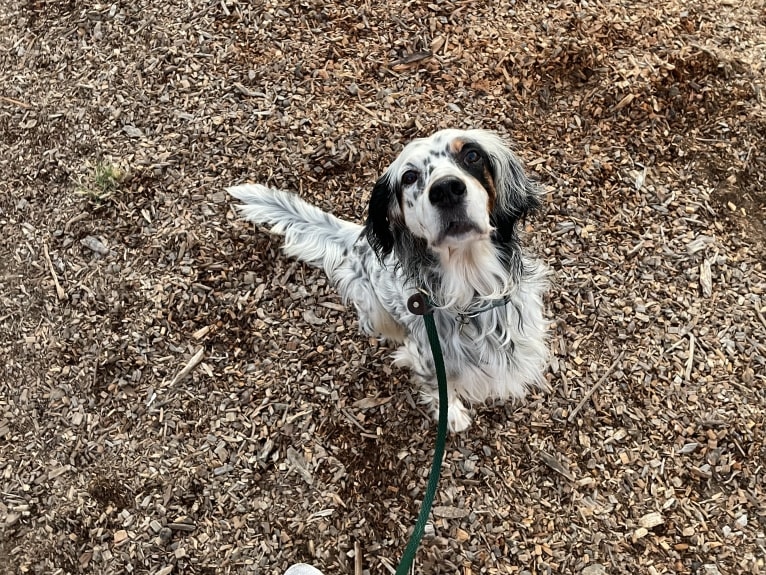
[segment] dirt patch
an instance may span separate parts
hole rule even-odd
[[[119,509],[129,508],[133,506],[133,494],[124,484],[112,477],[97,477],[88,485],[88,492],[102,507],[113,506]]]

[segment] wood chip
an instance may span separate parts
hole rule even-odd
[[[651,512],[641,517],[638,522],[640,526],[647,529],[651,529],[655,527],[664,523],[664,519],[661,513],[657,512]]]
[[[46,245],[44,242],[43,247],[44,253],[49,270],[55,285],[56,292],[58,300],[66,300],[67,298],[66,293],[59,283],[57,274],[54,269],[48,251],[47,243]]]
[[[392,398],[390,397],[368,397],[370,398],[365,398],[355,401],[353,405],[359,409],[368,409],[384,405],[390,402]]]
[[[296,451],[292,448],[288,447],[286,454],[288,462],[290,463],[292,467],[305,482],[309,485],[313,485],[314,479],[311,473],[308,469],[305,459]]]
[[[713,286],[710,261],[705,259],[700,266],[700,284],[702,288],[703,295],[708,298],[711,297],[713,290]]]
[[[559,459],[548,453],[544,451],[539,452],[540,457],[545,464],[547,466],[571,481],[575,481],[575,477],[571,473],[568,468],[563,465],[559,460]]]
[[[443,518],[452,519],[460,519],[468,516],[469,512],[468,510],[450,506],[434,506],[432,511],[433,511],[434,516]]]

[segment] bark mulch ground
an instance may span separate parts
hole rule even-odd
[[[280,256],[280,240],[237,220],[224,187],[250,180],[290,189],[345,218],[361,220],[375,179],[408,140],[447,126],[493,128],[509,138],[547,193],[545,209],[527,225],[528,243],[556,273],[547,304],[552,326],[551,391],[518,404],[482,407],[470,431],[450,437],[431,525],[417,558],[417,573],[504,574],[761,574],[766,562],[766,318],[766,12],[761,1],[679,0],[657,3],[555,0],[546,3],[445,0],[385,3],[244,1],[89,3],[78,0],[7,0],[0,4],[0,439],[0,572],[52,574],[280,574],[291,562],[308,561],[331,573],[389,573],[396,566],[422,497],[436,431],[401,370],[390,367],[389,348],[365,338],[322,274]]]

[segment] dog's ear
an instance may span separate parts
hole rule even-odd
[[[363,232],[369,243],[381,260],[393,251],[394,243],[394,235],[390,219],[392,203],[396,201],[395,192],[391,187],[387,174],[379,179],[373,189],[368,208],[368,213]]]
[[[542,192],[538,185],[528,177],[519,159],[504,144],[500,143],[489,150],[491,168],[496,188],[497,196],[493,211],[489,216],[499,241],[504,242],[515,241],[517,225],[540,208]]]

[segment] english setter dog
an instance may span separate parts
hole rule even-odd
[[[401,345],[394,355],[396,363],[409,368],[434,416],[438,418],[438,393],[435,368],[423,319],[408,310],[408,298],[421,291],[430,300],[442,348],[448,380],[448,422],[452,432],[464,431],[472,422],[468,405],[494,399],[523,398],[530,387],[546,388],[544,372],[548,357],[546,320],[543,311],[543,295],[547,287],[547,269],[541,262],[527,255],[520,245],[519,223],[540,206],[541,192],[526,175],[519,160],[496,134],[488,131],[447,129],[409,143],[373,187],[365,225],[344,221],[309,204],[296,195],[258,185],[240,185],[227,190],[244,204],[238,207],[245,219],[270,226],[271,232],[285,235],[285,253],[324,270],[343,298],[357,308],[361,330]]]

